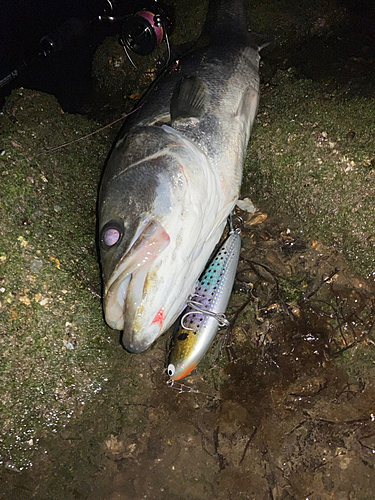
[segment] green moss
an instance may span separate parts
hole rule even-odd
[[[301,230],[329,245],[338,245],[351,263],[355,271],[367,275],[373,274],[375,221],[372,215],[374,210],[373,163],[373,148],[375,120],[375,100],[361,97],[347,98],[344,93],[340,95],[329,94],[325,86],[305,80],[297,80],[287,73],[279,72],[275,80],[277,86],[264,96],[252,138],[246,164],[244,189],[264,210],[279,211],[298,223]]]
[[[97,125],[83,117],[64,114],[54,97],[23,89],[13,92],[7,103],[1,122],[0,193],[0,354],[1,358],[0,389],[3,395],[0,411],[2,417],[1,436],[2,460],[19,468],[27,465],[39,442],[68,423],[72,414],[80,414],[85,403],[99,390],[108,376],[107,360],[108,346],[114,344],[114,338],[109,337],[103,324],[100,301],[89,291],[95,289],[100,293],[100,276],[95,247],[95,210],[98,180],[109,146],[105,136],[96,135],[52,152],[47,150],[96,131]],[[92,343],[93,331],[96,332],[96,344]]]
[[[293,43],[295,40],[307,35],[318,35],[328,31],[347,22],[348,19],[346,10],[333,2],[326,0],[319,0],[312,3],[308,0],[304,0],[297,2],[290,2],[290,0],[283,0],[275,2],[271,0],[264,2],[257,2],[253,0],[247,1],[249,16],[249,22],[256,32],[262,32],[278,37]]]
[[[336,361],[339,366],[344,367],[349,376],[350,380],[359,380],[366,384],[373,384],[375,373],[375,351],[373,343],[371,346],[364,344],[359,344],[342,352]]]
[[[187,0],[178,1],[176,0],[170,3],[175,7],[176,24],[175,29],[171,38],[171,42],[176,45],[182,44],[195,39],[200,35],[203,24],[205,20],[208,5],[208,1],[196,0],[187,1]]]

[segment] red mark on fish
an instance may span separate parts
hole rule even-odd
[[[164,307],[162,307],[157,313],[151,324],[155,324],[155,323],[159,324],[160,327],[162,327],[164,320]]]

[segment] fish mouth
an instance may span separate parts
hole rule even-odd
[[[123,330],[122,341],[124,347],[130,352],[138,353],[147,349],[160,333],[164,317],[163,308],[159,306],[155,312],[151,311],[151,304],[146,310],[145,301],[148,287],[152,286],[152,279],[149,279],[149,272],[155,260],[159,255],[170,243],[170,237],[158,220],[152,219],[144,227],[140,234],[118,263],[109,280],[105,290],[104,307],[105,320],[110,327],[117,330]],[[151,314],[152,319],[147,325],[147,319]]]

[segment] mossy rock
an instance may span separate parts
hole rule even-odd
[[[279,71],[263,96],[256,124],[253,131],[246,163],[244,189],[265,210],[280,213],[297,223],[301,231],[326,244],[340,248],[351,264],[354,271],[369,277],[374,273],[375,247],[375,220],[373,215],[375,206],[374,170],[375,160],[373,146],[375,130],[375,99],[358,96],[349,97],[344,93],[332,92],[322,83],[315,83],[310,80],[298,80],[291,73]]]

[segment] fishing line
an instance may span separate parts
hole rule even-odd
[[[93,132],[74,140],[68,142],[58,146],[54,147],[30,157],[26,158],[27,160],[31,160],[45,154],[48,154],[78,142],[103,131],[108,128],[112,126],[120,121],[125,119],[140,109],[143,105],[145,101],[144,101],[133,110],[108,124],[100,128]],[[162,75],[165,72],[170,62],[171,56],[171,51],[168,34],[165,32],[165,39],[167,46],[168,54],[167,61],[162,69],[160,70]],[[133,62],[130,55],[127,51],[125,46],[123,46],[125,52],[130,62],[136,70],[138,70],[137,66]]]
[[[178,391],[178,394],[187,393],[191,393],[200,394],[205,396],[211,400],[219,400],[220,402],[221,398],[217,396],[219,395],[214,395],[204,392],[201,391],[191,386],[184,384],[184,383],[169,379],[166,383],[169,387]]]
[[[170,62],[171,56],[171,50],[168,35],[166,31],[164,36],[167,47],[168,55],[167,60],[165,64],[160,71],[161,73],[165,72],[165,71],[168,66]],[[128,59],[135,70],[138,71],[139,68],[136,66],[129,53],[126,47],[126,43],[125,45],[124,43],[123,48]]]
[[[123,45],[123,48],[128,59],[135,70],[138,70],[138,68],[134,63],[132,59],[129,54],[125,45]]]
[[[31,160],[45,154],[48,154],[78,142],[96,134],[112,126],[118,122],[126,118],[137,111],[143,106],[144,102],[143,102],[133,110],[110,123],[86,135],[58,146],[49,149],[30,157],[26,158],[27,160]]]
[[[173,380],[167,380],[167,385],[172,388],[178,390],[179,393],[201,393],[198,389],[194,389],[194,388],[183,383],[178,382]]]

